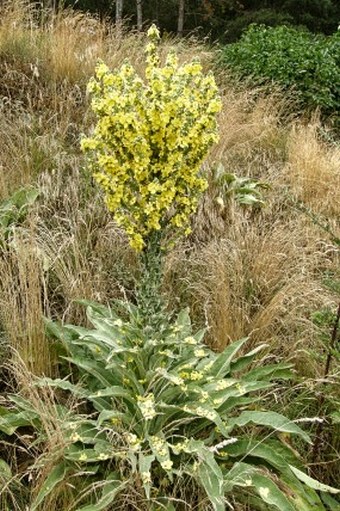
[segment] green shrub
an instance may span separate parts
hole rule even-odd
[[[262,25],[251,25],[238,42],[224,47],[222,54],[222,63],[232,68],[240,77],[251,77],[261,84],[275,82],[285,89],[295,89],[303,107],[312,108],[319,108],[326,115],[338,112],[340,107],[340,30],[330,36],[313,35],[307,31],[282,26],[276,27],[266,27]]]

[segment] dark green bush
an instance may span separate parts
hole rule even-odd
[[[225,46],[222,53],[222,63],[228,66],[241,77],[252,77],[259,84],[277,83],[285,89],[294,89],[297,94],[303,108],[320,108],[321,112],[326,115],[338,114],[340,107],[340,30],[330,36],[314,35],[307,31],[284,26],[268,27],[261,25],[251,25],[249,29],[244,33],[239,42]]]

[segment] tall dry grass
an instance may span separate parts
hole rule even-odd
[[[19,233],[13,236],[11,243],[7,250],[1,254],[0,269],[0,322],[15,358],[18,356],[24,360],[28,369],[38,374],[53,374],[53,366],[52,353],[45,335],[44,318],[49,312],[46,296],[46,283],[41,261],[36,251],[35,240],[33,239],[34,233],[30,232],[28,236],[23,236]]]
[[[78,168],[74,167],[71,174],[65,177],[61,172],[53,175],[40,175],[39,186],[42,195],[41,212],[36,240],[47,267],[50,278],[49,289],[53,312],[65,320],[75,322],[84,321],[84,307],[77,305],[76,300],[85,299],[105,302],[121,296],[125,288],[133,288],[133,275],[136,265],[135,255],[128,247],[125,237],[117,228],[105,208],[101,194]]]
[[[300,219],[270,224],[271,219],[260,218],[255,222],[236,214],[232,222],[221,237],[187,249],[184,258],[182,248],[174,255],[169,264],[168,285],[173,288],[173,295],[181,298],[182,304],[189,305],[200,325],[206,324],[208,328],[207,341],[217,349],[222,349],[233,340],[249,336],[252,343],[267,343],[271,351],[281,357],[292,360],[306,376],[323,371],[316,361],[310,358],[308,350],[324,351],[323,343],[318,337],[318,330],[310,319],[313,312],[324,307],[336,307],[336,297],[322,286],[318,269],[337,265],[335,252],[326,250],[321,241],[320,234]]]
[[[317,119],[306,125],[294,124],[290,131],[287,146],[287,159],[284,170],[289,185],[295,195],[315,212],[323,215],[329,220],[333,220],[339,229],[340,225],[340,147],[337,143],[329,144],[323,141],[320,135],[320,124]]]

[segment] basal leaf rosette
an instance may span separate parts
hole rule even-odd
[[[160,65],[158,52],[159,32],[153,25],[148,32],[149,42],[146,47],[146,64],[145,79],[141,78],[127,61],[118,69],[112,72],[102,61],[98,65],[94,76],[87,85],[92,97],[92,108],[97,117],[97,122],[91,137],[81,140],[82,149],[89,153],[94,177],[104,191],[108,209],[113,212],[117,224],[125,230],[134,249],[142,250],[149,235],[153,232],[171,226],[180,234],[188,234],[190,230],[190,215],[196,210],[199,197],[208,184],[200,173],[202,164],[210,148],[218,140],[216,116],[221,107],[217,86],[211,73],[204,75],[200,63],[196,60],[180,66],[175,52],[168,53],[164,66]]]

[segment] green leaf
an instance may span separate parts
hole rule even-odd
[[[225,511],[225,505],[223,483],[223,476],[216,462],[212,470],[212,464],[210,459],[210,462],[201,462],[198,466],[197,471],[197,475],[199,479],[201,484],[205,491],[213,507],[214,511]]]
[[[118,352],[122,352],[127,349],[122,347],[118,343],[123,337],[116,328],[111,328],[111,332],[107,332],[100,328],[96,330],[89,330],[80,337],[78,343],[84,346],[91,344],[98,347],[100,350],[105,349],[110,349],[114,350]]]
[[[209,499],[212,504],[215,511],[225,511],[224,490],[224,480],[222,471],[215,459],[214,454],[205,445],[203,441],[191,438],[185,447],[184,452],[196,455],[198,461],[197,472],[197,476],[201,484],[206,492]],[[187,473],[192,476],[192,471],[188,469]]]
[[[30,511],[35,511],[44,500],[56,487],[59,484],[65,479],[69,470],[67,465],[64,461],[56,465],[43,484],[37,496],[34,500]]]
[[[325,493],[321,493],[321,498],[322,502],[326,504],[331,511],[340,511],[340,503],[338,502],[329,495],[330,494]]]
[[[72,337],[65,326],[62,325],[57,322],[51,320],[47,318],[44,318],[44,321],[46,332],[48,336],[59,340],[63,342],[71,341]]]
[[[151,482],[151,474],[150,470],[152,464],[155,459],[155,455],[149,455],[145,456],[141,451],[138,458],[139,462],[139,470],[145,492],[147,499],[151,498],[150,497]]]
[[[68,425],[67,423],[65,424],[70,427],[65,431],[65,436],[69,435],[67,439],[74,443],[78,441],[84,444],[95,444],[100,442],[106,439],[105,432],[98,430],[97,426],[96,421],[84,420],[79,417],[75,417],[79,421],[73,421]],[[78,438],[79,435],[80,439],[74,440],[74,438]]]
[[[241,413],[238,417],[234,418],[229,421],[228,426],[237,426],[242,427],[246,425],[251,422],[257,425],[266,426],[271,428],[277,431],[289,433],[298,435],[304,439],[307,442],[311,444],[312,442],[308,434],[305,432],[298,426],[295,423],[284,416],[275,412],[266,412],[246,411]]]
[[[262,470],[252,465],[241,462],[234,464],[232,468],[226,473],[225,478],[224,488],[226,492],[232,492],[235,485],[245,488],[249,488],[253,487],[259,495],[262,501],[275,507],[281,511],[297,511],[296,509],[289,500],[270,478],[265,476]],[[268,509],[272,510],[272,506]]]
[[[238,192],[236,199],[240,204],[249,205],[260,204],[264,204],[264,201],[260,199],[255,195],[257,194],[244,194],[240,192]]]
[[[225,376],[229,372],[231,363],[234,357],[237,353],[243,346],[248,340],[248,338],[244,338],[240,340],[233,343],[229,346],[220,354],[216,358],[209,372],[210,374],[221,378]]]
[[[20,209],[29,205],[32,205],[36,200],[39,194],[38,190],[31,188],[21,188],[15,192],[11,197],[1,204],[5,207],[14,205],[16,207]]]
[[[268,347],[268,345],[267,344],[263,344],[258,346],[243,356],[239,357],[236,361],[231,363],[231,371],[234,372],[239,371],[241,370],[252,362],[258,353]]]
[[[290,468],[297,478],[304,483],[309,487],[315,490],[326,492],[334,494],[340,493],[340,490],[327,485],[323,484],[312,478],[300,470],[295,467],[291,465],[289,465]]]
[[[224,473],[224,492],[228,493],[232,491],[234,486],[249,486],[249,481],[251,481],[253,476],[257,472],[257,468],[249,464],[242,462],[238,462],[233,465],[231,469]]]
[[[120,321],[119,318],[116,319],[112,317],[103,317],[103,315],[96,312],[92,307],[87,307],[87,315],[89,320],[95,327],[104,337],[108,343],[116,337],[121,338],[120,327],[114,324],[115,321]]]
[[[266,378],[271,380],[276,379],[292,379],[292,364],[271,364],[266,366],[258,367],[252,369],[243,376],[243,380],[260,380]]]
[[[109,307],[105,306],[102,304],[90,300],[82,299],[77,299],[76,302],[86,307],[91,309],[90,315],[95,313],[95,314],[104,318],[113,319],[117,318],[116,317],[113,312]]]
[[[96,483],[96,488],[102,487],[102,493],[100,498],[97,503],[88,505],[84,507],[79,508],[75,511],[102,511],[109,506],[113,505],[116,497],[124,488],[127,484],[127,482],[122,482],[119,477],[118,473],[111,473],[106,480]]]
[[[332,423],[335,424],[340,424],[340,411],[335,411],[330,414],[330,418],[332,419]]]
[[[31,411],[31,412],[26,411],[18,412],[14,412],[8,411],[7,414],[1,414],[0,419],[0,431],[10,436],[13,435],[18,428],[24,426],[31,426],[33,421],[39,417],[35,412]]]
[[[223,450],[227,455],[232,457],[236,456],[247,462],[247,457],[253,466],[260,467],[263,462],[272,466],[279,472],[281,481],[286,483],[289,488],[289,492],[294,495],[294,504],[298,511],[310,511],[310,509],[315,509],[315,511],[320,511],[324,509],[320,505],[320,501],[316,493],[298,480],[296,478],[292,472],[289,464],[298,462],[292,451],[283,444],[277,441],[257,441],[250,438],[247,440],[240,440],[230,445],[226,446]]]
[[[80,384],[76,385],[72,384],[70,381],[63,379],[57,379],[59,378],[54,379],[46,377],[41,377],[35,384],[40,387],[47,386],[55,388],[58,388],[69,391],[75,396],[83,398],[88,398],[90,393],[86,390],[81,387]]]
[[[105,370],[105,368],[99,363],[90,359],[88,359],[77,357],[61,357],[64,359],[75,365],[81,369],[85,371],[96,378],[103,386],[108,387],[117,383],[113,374],[109,371]]]
[[[90,400],[100,397],[123,397],[130,401],[131,401],[132,404],[136,404],[136,400],[132,398],[131,393],[130,393],[121,387],[117,385],[113,386],[111,386],[101,389],[99,389],[96,393],[88,395]]]
[[[281,454],[279,449],[276,448],[279,446],[278,442],[272,442],[271,445],[263,441],[257,441],[251,438],[248,439],[240,440],[225,447],[223,451],[228,453],[228,456],[242,457],[244,459],[249,456],[252,458],[259,458],[259,464],[263,460],[281,472],[285,472],[289,473],[289,464]]]
[[[238,409],[244,405],[249,403],[253,403],[260,398],[256,396],[243,397],[252,392],[270,388],[274,385],[269,382],[258,382],[254,381],[248,382],[241,380],[241,381],[232,386],[220,391],[212,392],[213,399],[222,399],[222,403],[219,405],[218,410],[219,414],[223,417],[229,415],[230,410],[235,407]],[[211,388],[210,383],[209,386]]]
[[[99,449],[84,448],[83,445],[71,444],[65,451],[64,456],[66,460],[83,464],[92,463],[97,463],[112,458],[114,455],[111,445],[106,444],[108,448],[104,451],[103,449],[97,448]],[[106,457],[101,457],[102,454]]]
[[[0,459],[0,482],[4,483],[8,481],[12,478],[12,472],[10,466],[2,459]]]
[[[114,410],[104,410],[100,412],[97,422],[99,427],[100,426],[106,421],[110,421],[113,419],[117,419],[121,421],[127,422],[131,424],[132,419],[131,415]]]
[[[190,315],[189,312],[189,308],[184,308],[186,309],[181,310],[176,319],[175,322],[176,327],[179,329],[179,335],[177,336],[183,336],[190,335],[192,330],[191,323]]]
[[[18,190],[10,197],[4,201],[0,202],[0,226],[5,228],[5,234],[8,234],[10,231],[10,227],[14,224],[23,221],[27,213],[29,206],[33,205],[37,198],[39,194],[37,190],[32,188],[26,189],[23,188]]]
[[[285,495],[278,487],[270,478],[260,474],[253,474],[251,481],[251,486],[253,486],[258,494],[262,500],[271,506],[273,506],[280,511],[296,511],[295,507],[294,507],[290,501]]]

